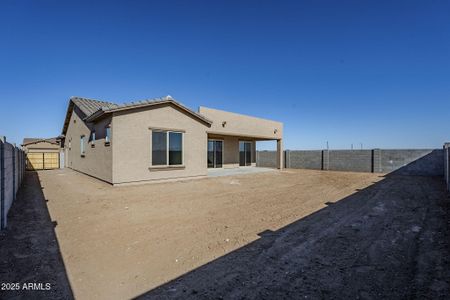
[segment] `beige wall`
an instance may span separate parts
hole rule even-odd
[[[24,146],[22,147],[24,148],[26,152],[59,152],[60,150],[60,146],[58,145],[47,142],[37,142],[39,143],[35,143]]]
[[[162,105],[118,112],[113,113],[95,123],[86,123],[81,119],[85,116],[75,105],[66,134],[64,151],[65,155],[65,166],[114,184],[123,184],[168,179],[207,176],[207,146],[208,132],[210,137],[224,140],[224,167],[239,167],[239,140],[252,141],[252,165],[256,165],[256,140],[267,139],[282,139],[283,123],[205,108],[201,108],[200,112],[216,123],[211,126],[180,109],[169,104]],[[159,129],[165,129],[183,132],[183,165],[179,167],[154,167],[151,162],[152,156],[152,132],[150,128]],[[105,144],[105,133],[107,125],[111,127],[111,141],[109,146]],[[85,156],[80,155],[80,136],[85,134]],[[96,132],[95,147],[91,147],[90,140],[92,129]],[[227,122],[226,126],[222,127],[223,120]]]
[[[262,139],[275,140],[282,139],[283,131],[283,124],[279,122],[243,115],[204,107],[200,107],[198,112],[213,122],[212,126],[208,131],[210,133],[245,137],[249,137],[257,139]],[[223,122],[227,123],[223,127]]]
[[[106,127],[111,123],[111,118],[109,117],[103,119],[93,124],[92,123],[86,124],[80,117],[84,117],[83,113],[75,106],[71,116],[69,125],[66,134],[64,149],[65,157],[65,166],[98,178],[108,182],[112,183],[112,147],[105,144]],[[85,135],[85,155],[81,157],[80,148],[80,139],[82,135]],[[95,147],[91,147],[90,137],[91,135],[91,130],[95,130],[96,136]]]
[[[206,131],[209,127],[204,123],[196,119],[189,114],[174,107],[169,104],[164,104],[166,105],[137,109],[132,112],[115,112],[113,118],[112,138],[113,156],[113,183],[118,184],[145,181],[188,177],[207,176],[207,136]],[[152,132],[150,128],[181,130],[185,131],[183,136],[184,142],[183,154],[184,156],[184,167],[180,168],[152,168],[152,147],[151,143],[152,137]]]
[[[60,149],[54,149],[44,148],[38,149],[40,148],[36,148],[34,149],[30,149],[26,150],[26,153],[40,152],[44,152],[59,153],[60,151]]]

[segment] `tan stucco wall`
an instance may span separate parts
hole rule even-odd
[[[64,149],[65,157],[65,166],[92,176],[103,180],[112,183],[112,147],[105,145],[105,138],[106,132],[105,128],[112,122],[110,117],[105,118],[94,124],[91,123],[87,124],[82,120],[83,114],[76,106],[70,118],[70,122],[66,134]],[[85,154],[82,158],[80,151],[80,139],[82,135],[85,135]],[[91,134],[91,130],[95,130],[96,135],[95,148],[91,147],[90,138]]]
[[[113,180],[114,184],[130,183],[135,182],[188,177],[207,176],[207,136],[206,131],[209,127],[206,124],[195,119],[190,115],[168,104],[162,106],[137,109],[132,112],[116,112],[113,116],[112,140],[113,154]],[[151,143],[152,137],[152,132],[150,128],[157,128],[179,130],[184,130],[184,146],[183,150],[184,160],[184,168],[178,169],[153,169],[151,161],[152,157],[152,147]]]
[[[253,117],[224,111],[205,107],[200,107],[198,112],[213,122],[212,127],[207,131],[211,133],[245,137],[249,137],[261,139],[275,140],[282,139],[283,133],[283,123],[270,120]],[[223,122],[227,123],[223,127]]]
[[[58,145],[46,142],[37,142],[39,143],[35,143],[24,146],[22,147],[24,148],[26,152],[59,152],[60,148],[60,146]]]
[[[47,153],[51,152],[49,153],[58,153],[61,151],[58,149],[47,149],[43,148],[41,149],[35,148],[37,149],[30,149],[25,152],[28,153],[32,153],[36,152],[39,153],[43,152]]]

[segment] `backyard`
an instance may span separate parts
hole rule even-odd
[[[316,298],[438,298],[449,294],[450,263],[449,200],[441,177],[399,176],[384,176],[379,174],[304,170],[291,170],[122,187],[115,187],[69,169],[27,173],[24,183],[10,213],[10,229],[1,235],[1,265],[0,278],[2,282],[52,282],[52,290],[33,292],[48,296],[85,299],[164,298],[291,298],[297,296]],[[18,292],[8,291],[3,296],[14,297]]]

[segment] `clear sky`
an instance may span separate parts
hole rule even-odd
[[[77,95],[120,103],[169,95],[195,110],[201,105],[282,121],[285,126],[285,146],[289,149],[307,149],[324,148],[327,140],[331,148],[359,148],[361,142],[365,148],[441,147],[444,141],[450,141],[450,1],[225,1],[37,1],[1,0],[0,8],[0,135],[6,135],[8,140],[20,143],[24,137],[49,137],[60,135],[69,97]]]

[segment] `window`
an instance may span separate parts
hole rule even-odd
[[[167,165],[167,132],[152,131],[152,165]]]
[[[92,131],[91,136],[91,147],[95,147],[96,133],[95,131]]]
[[[105,135],[105,143],[108,144],[110,143],[111,133],[111,129],[110,127],[106,127],[105,132],[106,130]]]
[[[181,165],[182,163],[182,133],[176,132],[169,132],[169,165]]]
[[[180,132],[153,130],[152,133],[152,166],[177,165],[182,165],[183,161],[183,134]]]
[[[85,136],[81,136],[80,139],[80,153],[83,157],[85,154]]]

